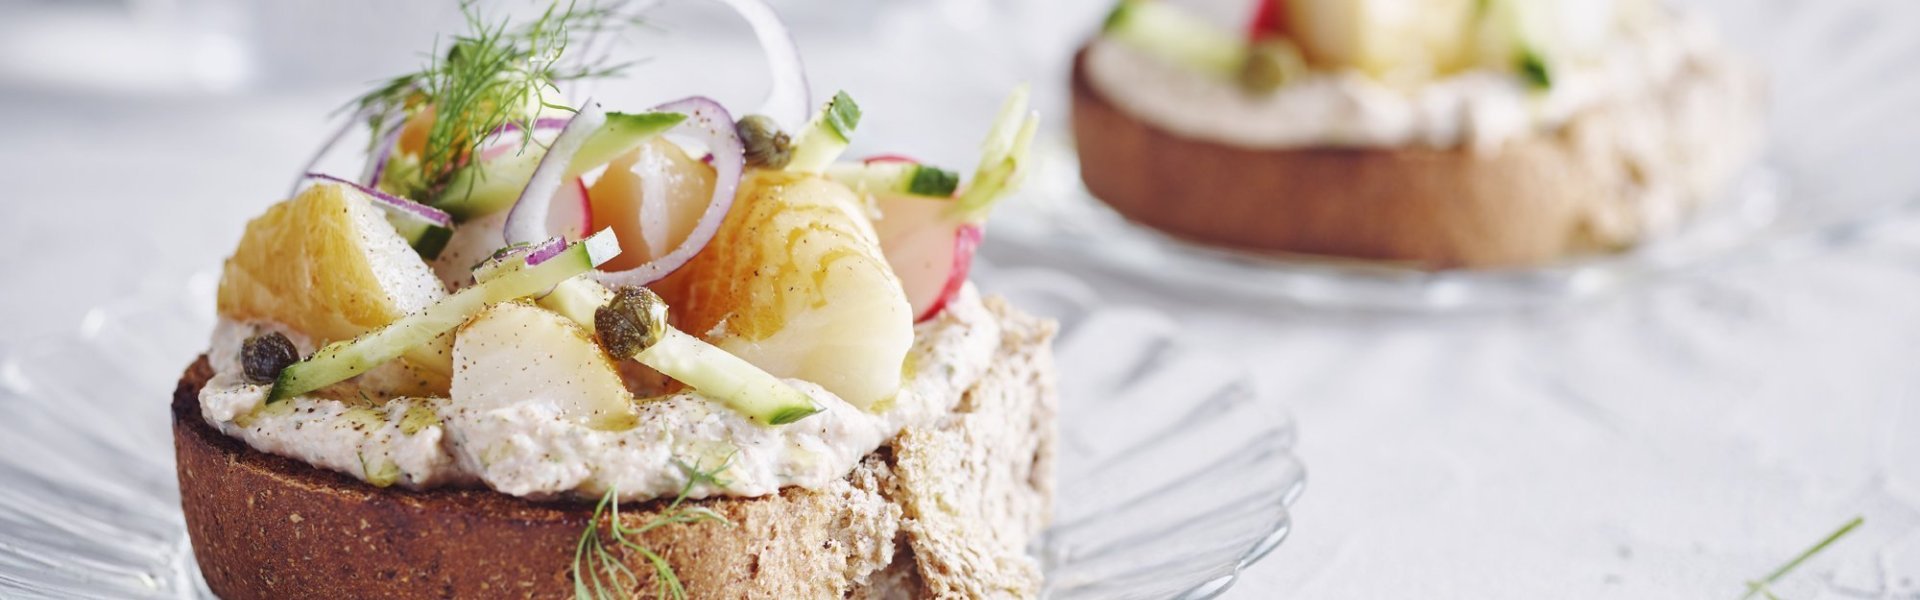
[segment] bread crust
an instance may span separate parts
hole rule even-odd
[[[346,476],[253,449],[213,429],[199,414],[198,391],[213,374],[204,355],[187,369],[173,396],[173,425],[182,505],[196,558],[211,590],[227,600],[262,598],[562,598],[574,594],[568,566],[595,507],[581,502],[534,502],[487,490],[378,488]],[[655,528],[635,540],[666,558],[692,597],[767,598],[882,597],[898,592],[919,596],[966,588],[966,581],[999,581],[999,591],[1016,596],[1038,593],[1038,569],[1024,553],[1025,542],[1044,525],[1050,507],[1054,401],[1049,348],[1053,324],[1019,314],[994,301],[1008,333],[995,367],[981,383],[996,390],[970,389],[965,407],[992,403],[1004,422],[1031,423],[1031,428],[980,428],[971,423],[985,409],[910,435],[963,436],[1022,450],[975,467],[1022,474],[1016,485],[984,486],[953,504],[1015,505],[1018,523],[982,523],[957,535],[924,527],[901,507],[918,505],[928,483],[955,477],[984,478],[976,472],[919,472],[896,464],[895,451],[915,456],[944,451],[901,439],[869,456],[846,478],[820,490],[792,488],[764,498],[717,498],[690,502],[726,517],[733,526],[712,522]],[[922,565],[912,559],[917,547],[932,552],[955,544],[983,546],[989,558],[984,567],[1008,572],[952,572],[953,565]],[[652,569],[638,553],[620,550],[619,557],[642,578],[634,593],[652,595]],[[622,506],[622,516],[631,526],[644,523],[664,509],[664,500]]]
[[[1545,133],[1517,140],[1491,151],[1421,147],[1252,149],[1182,136],[1125,113],[1088,82],[1084,47],[1075,58],[1072,74],[1072,122],[1084,180],[1091,193],[1129,219],[1178,237],[1213,245],[1263,252],[1333,256],[1408,263],[1429,268],[1524,266],[1612,247],[1590,231],[1597,216],[1606,214],[1623,190],[1582,154],[1580,146],[1559,133]]]

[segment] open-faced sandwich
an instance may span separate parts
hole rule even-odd
[[[1408,263],[1431,268],[1535,265],[1568,256],[1619,250],[1671,228],[1726,186],[1759,148],[1763,85],[1756,73],[1729,55],[1707,28],[1650,0],[1257,0],[1246,35],[1234,33],[1163,0],[1121,0],[1098,35],[1076,57],[1072,76],[1073,120],[1083,179],[1092,193],[1132,221],[1199,243],[1263,252],[1333,256]]]
[[[744,118],[701,96],[621,113],[614,98],[566,99],[558,85],[607,70],[563,54],[570,33],[611,28],[616,12],[575,7],[511,25],[472,17],[474,31],[452,39],[423,72],[398,78],[361,98],[351,124],[371,128],[368,166],[354,178],[309,172],[291,197],[252,220],[221,275],[212,345],[187,371],[172,399],[179,483],[194,554],[211,590],[224,598],[739,597],[772,598],[1036,596],[1041,572],[1026,550],[1050,516],[1055,401],[1049,345],[1054,326],[977,291],[966,276],[987,210],[1020,180],[1037,120],[1016,91],[986,138],[985,159],[971,178],[899,158],[839,162],[861,112],[844,92],[818,108],[808,98],[791,41],[757,0],[727,0],[754,24],[777,75],[767,106]]]

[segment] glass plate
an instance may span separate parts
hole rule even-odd
[[[1154,311],[1100,306],[1090,288],[1048,271],[996,272],[987,288],[1006,295],[1031,312],[1059,319],[1063,330],[1057,345],[1062,413],[1056,521],[1033,551],[1043,560],[1048,594],[1055,598],[1207,598],[1226,590],[1245,567],[1277,546],[1290,529],[1288,508],[1304,488],[1304,468],[1292,454],[1293,424],[1254,401],[1250,378],[1175,340],[1173,320]],[[0,360],[0,434],[7,448],[0,455],[0,597],[210,598],[193,560],[180,513],[167,401],[186,363],[203,349],[212,324],[214,274],[193,276],[188,291],[134,298],[91,311],[75,333],[38,342]]]
[[[1907,164],[1920,150],[1920,61],[1920,4],[1872,0],[1685,0],[1674,3],[1707,16],[1728,42],[1766,70],[1772,83],[1768,150],[1759,165],[1730,186],[1727,196],[1676,231],[1622,254],[1573,259],[1541,268],[1431,272],[1376,263],[1256,255],[1183,242],[1128,222],[1090,196],[1082,184],[1063,118],[1052,119],[1042,164],[1027,192],[995,219],[996,246],[988,254],[1004,261],[1039,256],[1187,288],[1215,290],[1264,301],[1348,308],[1429,311],[1540,305],[1624,289],[1631,285],[1754,258],[1817,249],[1852,238],[1857,229],[1920,203],[1920,171]],[[1065,56],[1087,35],[1098,12],[1026,5],[1008,7],[1001,19],[1035,32],[1018,41],[1030,51],[1002,64],[1042,85],[1036,92],[1055,115],[1064,115]],[[1221,4],[1223,0],[1178,0],[1186,4]],[[982,47],[1011,45],[982,36]],[[1073,5],[1112,3],[1068,0]]]

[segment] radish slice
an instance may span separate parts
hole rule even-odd
[[[582,178],[575,178],[571,183],[563,186],[554,199],[555,205],[549,215],[547,223],[548,230],[569,239],[581,239],[593,231],[593,217],[586,184]]]
[[[1009,97],[983,145],[983,158],[971,182],[953,199],[895,194],[878,195],[876,201],[881,217],[874,223],[886,257],[902,283],[918,322],[938,314],[964,285],[975,252],[983,237],[985,216],[995,203],[1016,188],[1030,165],[1030,146],[1038,125],[1038,116],[1027,108],[1027,89],[1022,85]],[[894,162],[894,157],[884,157],[880,162]]]
[[[874,164],[897,163],[921,164],[921,161],[912,157],[901,154],[882,154],[865,158],[862,162],[865,164]]]
[[[349,186],[373,198],[380,204],[391,212],[398,212],[408,217],[445,228],[452,228],[453,220],[449,214],[438,209],[389,194],[364,185],[327,174],[308,172],[303,177],[301,182],[318,181],[336,183]]]
[[[788,132],[797,132],[806,122],[813,109],[809,88],[797,47],[790,33],[770,6],[760,0],[717,0],[733,9],[750,24],[766,56],[772,80],[768,95],[757,112],[772,119]]]
[[[511,243],[534,243],[548,238],[547,223],[553,198],[559,192],[571,158],[606,120],[606,115],[599,105],[589,100],[567,123],[553,141],[510,211],[504,230],[506,240]]]
[[[712,240],[731,206],[744,169],[744,151],[735,131],[733,117],[717,102],[705,97],[692,97],[654,107],[654,111],[680,113],[688,116],[665,135],[690,138],[706,146],[715,175],[713,189],[705,209],[697,222],[685,239],[670,245],[672,249],[661,255],[649,256],[647,262],[628,270],[613,272],[597,271],[593,277],[608,285],[646,285],[665,277],[685,264]]]
[[[917,323],[939,313],[959,290],[967,278],[974,253],[984,234],[980,225],[951,219],[948,214],[953,204],[951,199],[898,195],[886,195],[876,198],[882,215],[875,223],[885,257],[901,281]]]
[[[958,228],[954,237],[952,268],[941,291],[935,298],[916,318],[916,322],[929,319],[941,312],[951,300],[957,296],[969,277],[970,267],[976,252],[984,236],[984,223],[965,223]]]

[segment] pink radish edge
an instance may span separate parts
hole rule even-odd
[[[941,291],[924,312],[915,319],[916,323],[927,320],[937,315],[956,297],[967,280],[974,255],[984,236],[983,224],[965,223],[956,228],[953,244],[953,258],[950,273]]]

